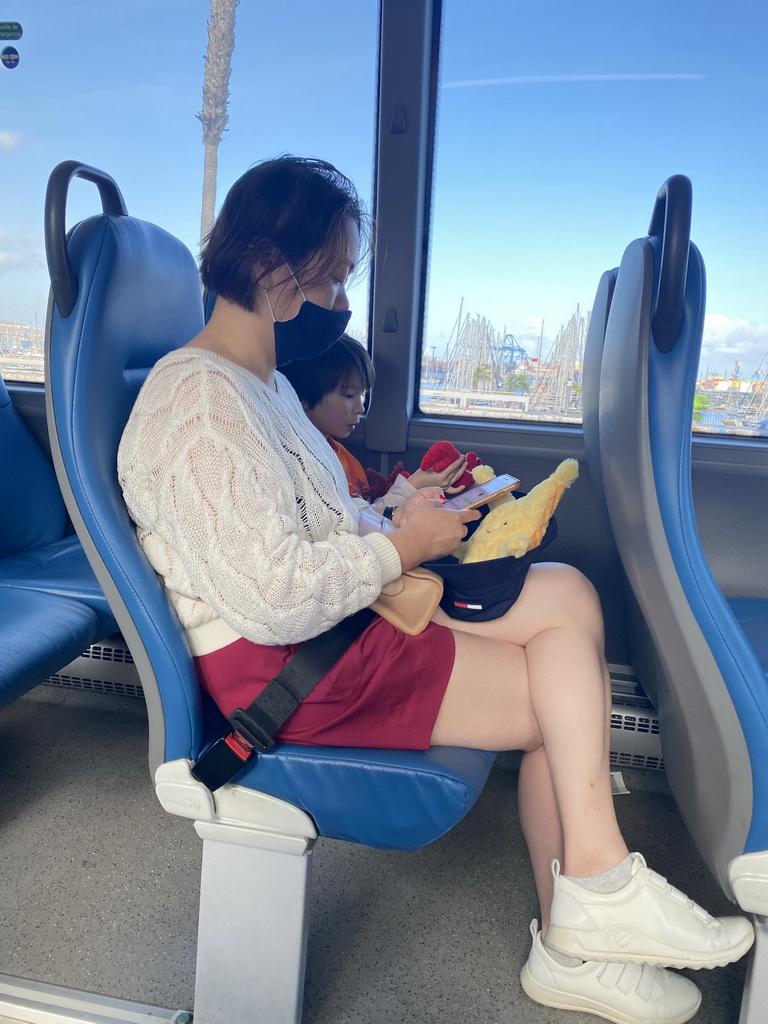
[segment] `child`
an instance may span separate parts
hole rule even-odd
[[[367,476],[361,464],[336,438],[347,438],[356,427],[364,410],[364,399],[374,383],[375,371],[365,346],[344,333],[325,353],[310,359],[296,360],[279,369],[292,384],[310,421],[322,432],[341,461],[352,497],[361,497],[368,488]],[[465,488],[451,486],[466,470],[466,461],[462,456],[441,472],[417,470],[408,476],[399,475],[392,487],[377,504],[398,508],[416,490],[427,487],[438,487],[451,494],[458,493]]]

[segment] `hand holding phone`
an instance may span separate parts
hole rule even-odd
[[[515,489],[519,486],[519,479],[508,474],[503,474],[470,489],[445,501],[442,508],[457,511],[462,511],[468,509],[476,509],[496,498]]]

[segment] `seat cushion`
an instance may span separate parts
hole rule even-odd
[[[50,544],[29,549],[0,559],[0,588],[11,587],[15,589],[34,590],[74,599],[95,611],[99,621],[98,630],[100,639],[116,631],[117,625],[104,595],[88,562],[78,538],[72,535]]]
[[[63,597],[32,590],[5,588],[0,591],[0,708],[5,706],[71,662],[98,639],[99,617],[96,611],[80,602]]]
[[[415,850],[435,841],[457,824],[477,801],[497,756],[495,752],[436,746],[425,751],[311,746],[278,742],[268,754],[253,757],[232,782],[282,799],[302,808],[314,821],[320,835],[382,849]],[[201,692],[205,746],[227,733],[231,727],[207,694]]]
[[[445,834],[466,815],[478,798],[497,755],[490,752],[448,747],[433,747],[424,752],[352,748],[314,747],[279,744],[268,754],[254,759],[233,781],[286,800],[304,809],[313,819],[321,835],[384,849],[411,850],[420,848]]]

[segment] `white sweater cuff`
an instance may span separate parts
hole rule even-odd
[[[238,633],[219,617],[209,622],[199,626],[186,629],[186,634],[192,654],[196,657],[202,656],[224,648],[238,639],[242,639],[242,635]]]
[[[384,533],[370,533],[360,538],[373,549],[380,563],[382,578],[381,582],[383,586],[397,579],[402,574],[402,568],[398,551]]]

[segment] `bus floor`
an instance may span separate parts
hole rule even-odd
[[[146,765],[146,722],[143,702],[133,697],[71,691],[43,684],[0,714],[0,973],[167,1008],[192,1010],[200,846],[191,821],[167,815],[156,800]],[[516,817],[516,757],[501,756],[476,807],[453,832],[432,845],[413,853],[385,852],[333,840],[320,840],[316,847],[303,1024],[524,1024],[590,1024],[594,1016],[545,1008],[529,1001],[520,988],[519,971],[529,948],[528,924],[537,911],[526,850]],[[643,850],[651,864],[715,914],[733,911],[702,864],[680,820],[661,773],[630,771],[623,773],[631,793],[614,798],[630,848]],[[723,969],[690,973],[704,995],[695,1024],[737,1024],[745,966],[743,962]]]

